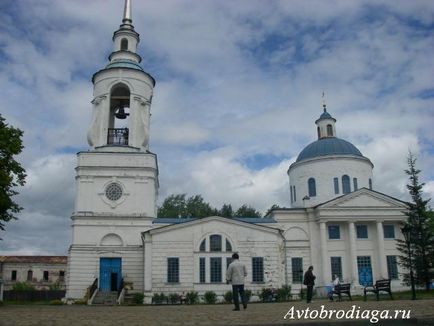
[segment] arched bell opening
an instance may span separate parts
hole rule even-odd
[[[114,87],[111,92],[110,101],[110,114],[109,121],[108,138],[107,140],[108,144],[119,145],[128,145],[128,141],[129,131],[128,125],[130,112],[130,92],[128,87],[123,84],[119,84]]]

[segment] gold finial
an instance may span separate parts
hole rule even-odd
[[[325,113],[326,111],[326,106],[325,97],[325,93],[323,90],[322,95],[322,104],[324,111]]]

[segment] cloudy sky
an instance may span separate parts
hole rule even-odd
[[[139,52],[143,58],[142,65],[157,81],[152,108],[150,148],[158,155],[160,175],[160,201],[172,193],[200,194],[215,207],[229,202],[236,207],[246,202],[264,212],[273,204],[289,207],[287,168],[305,146],[316,139],[315,121],[321,113],[321,95],[324,90],[328,110],[337,120],[337,135],[356,145],[374,164],[374,189],[406,201],[406,159],[409,149],[417,155],[427,198],[434,195],[434,17],[434,1],[328,0],[256,0],[155,0],[137,1],[133,3],[133,23],[141,38]],[[77,152],[88,149],[86,134],[91,119],[92,74],[106,65],[112,46],[111,36],[121,22],[124,0],[0,0],[0,112],[9,123],[24,130],[25,149],[19,159],[27,170],[27,184],[16,199],[24,208],[17,221],[9,223],[0,243],[0,254],[66,254],[70,239],[70,220],[74,198],[74,170]]]

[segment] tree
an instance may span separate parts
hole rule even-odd
[[[257,211],[252,207],[245,204],[244,203],[235,213],[235,217],[248,217],[252,218],[257,217],[262,217],[261,213]]]
[[[277,204],[273,204],[267,211],[265,215],[266,216],[267,216],[274,210],[281,209],[281,207]]]
[[[218,211],[210,206],[210,204],[204,201],[204,199],[199,195],[192,196],[187,199],[186,194],[177,194],[175,195],[171,195],[164,200],[162,204],[158,209],[157,217],[162,218],[162,217],[181,218],[187,218],[191,217],[200,218],[208,216],[217,215]]]
[[[416,168],[416,159],[410,151],[407,161],[409,168],[404,171],[409,177],[409,181],[407,188],[412,199],[408,204],[408,211],[405,212],[407,219],[404,225],[408,225],[411,229],[411,244],[410,248],[412,257],[412,266],[415,273],[414,278],[416,283],[425,287],[428,292],[432,275],[430,269],[434,267],[434,233],[432,227],[432,215],[428,210],[428,203],[430,199],[425,200],[422,196],[423,194],[422,189],[425,183],[420,183],[419,178],[419,174],[421,171]],[[405,241],[398,239],[398,248],[402,254],[399,258],[400,264],[408,271],[410,267],[408,248]],[[410,277],[408,272],[404,274],[404,282],[408,284]]]
[[[5,223],[17,218],[14,215],[22,210],[22,207],[13,201],[12,197],[17,194],[16,187],[25,185],[25,171],[21,164],[14,159],[14,156],[20,154],[24,148],[22,141],[23,132],[21,130],[8,125],[0,114],[0,230],[5,231]]]
[[[231,204],[223,204],[223,205],[219,212],[218,213],[219,216],[230,218],[234,216],[234,213]]]

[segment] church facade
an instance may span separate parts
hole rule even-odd
[[[337,274],[344,283],[351,283],[355,292],[378,279],[390,278],[394,289],[401,288],[400,269],[397,262],[396,238],[403,238],[399,226],[405,219],[406,203],[374,190],[373,165],[354,145],[336,136],[336,121],[323,104],[323,112],[316,122],[318,139],[302,150],[296,161],[288,169],[291,208],[275,209],[265,218],[226,218],[215,216],[200,219],[156,218],[156,205],[159,183],[156,155],[149,150],[149,132],[150,112],[155,79],[140,66],[141,57],[136,53],[139,36],[132,24],[130,0],[126,0],[122,23],[113,36],[113,49],[106,67],[93,75],[92,121],[88,133],[89,150],[78,153],[76,172],[76,186],[77,192],[72,222],[72,242],[69,250],[67,270],[67,299],[82,299],[93,282],[100,292],[118,291],[123,283],[129,283],[134,291],[143,293],[149,303],[154,293],[184,293],[195,290],[200,294],[213,289],[219,296],[230,290],[225,280],[225,272],[232,254],[237,252],[249,271],[245,286],[255,294],[265,288],[278,288],[289,284],[295,292],[301,288],[303,273],[310,265],[314,266],[319,292]]]

